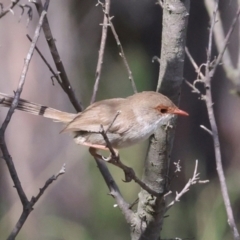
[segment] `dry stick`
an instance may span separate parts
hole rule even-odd
[[[104,17],[102,27],[102,33],[100,46],[97,65],[95,76],[96,77],[94,87],[92,96],[90,104],[91,104],[96,101],[96,96],[98,89],[100,79],[102,68],[104,53],[106,43],[108,26],[108,20],[106,16],[106,14],[104,14]],[[105,7],[104,5],[105,10],[104,10],[109,16],[110,6],[110,0],[105,0]]]
[[[8,240],[14,240],[21,228],[25,222],[27,218],[33,209],[33,208],[35,204],[44,193],[45,191],[53,181],[57,180],[59,176],[63,175],[65,172],[65,163],[64,163],[60,171],[55,175],[54,175],[47,180],[42,188],[39,189],[39,192],[36,197],[32,197],[31,202],[30,200],[26,206],[24,206],[24,209],[18,221],[13,230],[7,239]]]
[[[145,190],[150,194],[157,197],[162,196],[162,193],[159,193],[155,191],[150,188],[143,182],[137,177],[133,169],[123,164],[120,160],[119,156],[117,155],[116,154],[105,132],[102,126],[100,132],[101,133],[106,143],[107,148],[108,148],[112,155],[112,159],[109,162],[116,166],[117,166],[123,170],[125,174],[125,181],[127,182],[131,182],[129,181],[134,180],[141,188]]]
[[[240,83],[239,79],[240,73],[240,55],[239,56],[238,54],[238,59],[237,68],[234,67],[230,54],[229,50],[227,47],[224,52],[224,54],[222,58],[223,68],[229,80],[237,87],[238,87]],[[217,19],[217,23],[214,28],[214,32],[213,30],[214,35],[215,43],[219,52],[223,49],[225,37],[225,35],[222,20],[220,15],[218,11],[216,17]],[[212,9],[214,8],[214,4],[215,0],[205,0],[205,6],[208,12],[210,19],[212,18]],[[239,55],[240,53],[240,51],[239,50]]]
[[[166,207],[166,211],[168,211],[175,203],[180,201],[180,199],[185,193],[189,191],[191,186],[197,183],[205,183],[209,182],[208,180],[202,181],[199,180],[199,175],[201,174],[197,172],[198,164],[198,160],[196,160],[195,168],[194,170],[193,177],[189,179],[189,180],[182,190],[181,191],[180,193],[176,192],[176,196],[174,200]],[[171,191],[165,195],[166,196],[170,194],[171,192]]]
[[[7,14],[8,12],[12,12],[13,14],[13,10],[12,9],[17,5],[20,0],[12,0],[12,2],[6,9],[2,9],[2,11],[0,13],[0,18],[1,18]]]
[[[43,21],[44,18],[46,14],[46,10],[44,10],[41,15],[38,25],[35,31],[34,37],[32,42],[28,53],[25,59],[25,60],[18,87],[16,92],[11,106],[4,121],[0,130],[0,146],[4,157],[8,167],[15,186],[17,190],[19,196],[23,205],[28,202],[27,198],[22,188],[20,181],[19,181],[15,167],[11,157],[8,151],[5,141],[5,131],[18,104],[19,99],[25,82],[26,76],[29,66],[34,50],[37,41],[39,37],[41,28]]]
[[[220,145],[217,126],[213,109],[212,95],[211,90],[211,79],[216,70],[216,69],[220,62],[222,58],[224,52],[226,48],[230,37],[240,12],[240,8],[239,8],[226,37],[222,51],[220,52],[215,63],[214,67],[210,71],[211,50],[212,44],[212,38],[213,30],[216,19],[216,15],[214,12],[209,36],[209,43],[207,53],[206,74],[205,78],[206,92],[206,104],[210,123],[213,136],[214,148],[216,160],[217,170],[220,182],[221,189],[225,206],[227,213],[228,218],[228,222],[233,234],[235,240],[240,240],[240,236],[236,225],[229,197],[227,188],[226,181],[223,169],[220,149]],[[218,8],[218,0],[216,3],[216,12]]]
[[[78,101],[72,88],[69,80],[65,71],[65,70],[64,66],[62,62],[55,43],[55,39],[53,38],[47,17],[46,17],[42,26],[44,33],[46,39],[55,64],[60,77],[62,81],[62,87],[65,92],[69,98],[69,99],[76,110],[77,112],[81,112],[83,109],[82,104]],[[35,0],[37,10],[39,14],[40,15],[42,11],[42,5],[41,0]]]
[[[128,62],[124,53],[124,52],[123,48],[116,31],[114,26],[112,22],[112,18],[114,17],[110,17],[108,13],[103,9],[105,15],[108,21],[108,23],[110,27],[115,39],[120,52],[119,55],[123,58],[124,64],[127,70],[129,76],[128,77],[131,83],[134,93],[137,93],[137,90],[133,76],[129,66]],[[102,4],[99,0],[98,3],[102,5]]]
[[[220,145],[218,135],[218,130],[216,124],[213,108],[211,92],[211,85],[209,85],[208,88],[206,96],[203,97],[206,102],[208,112],[211,128],[212,130],[207,131],[207,129],[203,129],[206,131],[213,137],[214,144],[214,148],[216,159],[217,170],[219,178],[221,189],[226,210],[228,218],[228,222],[234,235],[234,240],[240,240],[233,215],[232,209],[230,203],[230,201],[227,190],[226,182],[223,170],[221,156],[220,149]],[[188,85],[195,90],[195,88],[193,85],[189,83]],[[194,69],[198,72],[198,67]],[[205,75],[204,78],[205,80]]]
[[[202,79],[206,80],[205,81],[206,89],[206,94],[205,98],[209,119],[211,127],[211,134],[213,138],[215,155],[218,175],[220,183],[222,195],[226,210],[228,218],[228,222],[233,234],[235,240],[240,240],[240,236],[238,232],[234,218],[233,213],[227,188],[226,181],[223,169],[220,148],[220,144],[218,134],[218,129],[216,123],[213,107],[211,88],[211,79],[216,70],[217,67],[221,61],[229,40],[234,27],[236,23],[236,17],[239,17],[240,8],[239,8],[226,37],[224,43],[225,43],[217,58],[211,71],[210,69],[210,65],[211,49],[209,48],[207,53],[208,58],[206,66],[206,76],[201,75]],[[211,31],[213,31],[214,24],[216,19],[213,17],[212,22],[213,27],[211,27]],[[193,65],[197,72],[199,68],[194,63]],[[212,38],[209,37],[209,41],[212,42]],[[209,43],[210,48],[212,44]],[[209,34],[212,36],[212,33]],[[191,54],[189,53],[188,57]],[[193,59],[192,57],[189,59]],[[190,60],[192,63],[194,62]]]
[[[14,97],[12,104],[2,125],[0,131],[0,147],[1,149],[9,171],[15,187],[18,193],[20,199],[23,206],[23,210],[21,215],[17,223],[7,239],[10,240],[14,239],[22,227],[30,213],[33,209],[33,206],[38,200],[46,189],[51,183],[55,179],[51,179],[47,181],[43,188],[41,189],[39,194],[35,198],[33,197],[31,201],[29,201],[22,187],[18,176],[12,159],[9,153],[5,140],[5,132],[15,110],[18,104],[19,99],[24,85],[30,62],[36,45],[37,41],[39,37],[44,18],[46,16],[49,3],[50,0],[46,1],[37,26],[34,35],[33,40],[31,44],[27,55],[25,59],[23,69],[20,78],[17,90]]]
[[[216,21],[216,17],[218,9],[219,1],[220,0],[216,0],[215,3],[215,7],[213,13],[213,17],[211,23],[209,35],[208,49],[207,52],[207,64],[206,62],[207,67],[205,68],[209,68],[210,67],[211,55],[212,47],[213,31]]]
[[[53,76],[57,81],[62,88],[63,88],[61,81],[59,78],[59,75],[56,73],[54,71],[51,66],[47,61],[46,59],[38,48],[38,47],[35,46],[35,48],[38,53],[42,59],[43,61],[49,69],[50,71],[53,75]],[[31,38],[28,34],[26,35],[28,39],[32,42],[32,39]]]
[[[119,207],[128,223],[132,223],[132,221],[134,217],[134,212],[130,209],[130,205],[126,202],[122,196],[120,191],[117,185],[107,167],[105,163],[102,159],[95,156],[95,159],[99,169],[110,191],[110,195],[114,197],[117,203],[118,207]]]
[[[222,61],[223,55],[229,43],[229,40],[234,29],[240,14],[240,7],[239,7],[235,16],[232,22],[228,32],[224,41],[224,44],[222,49],[218,55],[218,56],[214,64],[214,66],[210,72],[209,73],[211,78],[213,76],[215,72],[217,67],[220,63]]]
[[[220,148],[220,143],[219,141],[218,130],[213,110],[212,98],[211,89],[210,87],[207,91],[206,96],[206,102],[208,113],[209,118],[212,131],[213,140],[214,144],[214,148],[216,159],[217,170],[219,178],[224,202],[227,213],[228,218],[228,222],[233,233],[234,237],[235,240],[240,240],[240,238],[236,225],[233,214],[227,188],[226,181],[224,174],[222,163]],[[210,83],[210,77],[208,76],[206,77],[206,81],[209,85]]]
[[[112,23],[111,19],[112,18],[108,17],[108,22],[109,20],[110,27],[114,36],[118,47],[120,51],[119,55],[122,57],[126,68],[128,72],[129,77],[128,77],[131,83],[132,87],[134,93],[137,93],[137,89],[135,83],[132,73],[132,71],[130,69],[128,62],[124,53],[123,48],[117,34],[113,24]]]

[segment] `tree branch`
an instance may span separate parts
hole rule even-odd
[[[194,170],[193,177],[189,179],[189,180],[182,190],[181,191],[180,193],[176,192],[176,196],[174,200],[170,203],[168,205],[166,208],[166,211],[168,211],[175,203],[180,201],[180,199],[183,195],[189,191],[191,186],[197,183],[205,183],[209,182],[209,180],[205,180],[203,181],[199,180],[199,175],[201,174],[197,172],[198,164],[198,160],[196,160],[195,168]],[[169,195],[171,192],[170,190],[170,192],[165,195]]]
[[[31,201],[29,201],[23,206],[23,210],[21,215],[19,219],[11,233],[7,239],[8,240],[15,240],[15,238],[21,229],[27,219],[27,218],[33,209],[33,207],[35,204],[43,194],[52,182],[58,179],[58,177],[65,173],[65,165],[64,163],[60,171],[55,175],[54,175],[47,180],[42,188],[40,188],[39,192],[36,197],[32,197]]]
[[[135,216],[134,212],[130,209],[130,205],[126,202],[122,196],[120,191],[117,185],[107,167],[106,164],[101,158],[95,157],[96,162],[101,173],[110,191],[110,195],[114,198],[116,202],[118,207],[119,207],[125,218],[128,223],[131,224],[134,222]]]
[[[103,5],[102,6],[104,14],[104,17],[102,27],[102,33],[100,46],[97,65],[95,76],[96,77],[94,87],[92,96],[90,104],[91,104],[96,101],[96,96],[98,89],[100,79],[101,75],[102,66],[103,62],[104,52],[106,43],[108,26],[108,20],[107,15],[109,15],[110,9],[110,0],[105,0],[105,4]]]
[[[22,187],[15,167],[12,159],[8,150],[5,140],[5,132],[11,119],[13,115],[14,111],[17,107],[22,90],[25,83],[26,77],[28,70],[34,51],[37,41],[39,37],[41,28],[48,9],[49,3],[50,0],[46,0],[37,26],[27,55],[25,59],[23,69],[19,81],[18,87],[15,94],[12,104],[2,125],[0,131],[0,146],[3,156],[5,160],[12,179],[14,183],[14,187],[15,187],[17,191],[23,207],[22,213],[18,221],[7,239],[7,240],[11,240],[15,239],[33,208],[34,204],[37,202],[49,185],[61,175],[65,172],[64,166],[59,173],[51,178],[46,182],[44,186],[36,197],[32,197],[31,201],[29,201]]]
[[[62,82],[62,87],[69,99],[73,105],[77,112],[81,112],[83,109],[81,102],[78,101],[73,90],[69,80],[66,73],[65,69],[59,54],[55,43],[55,39],[53,37],[50,27],[47,17],[46,17],[43,24],[43,31],[47,42],[56,67]],[[41,0],[35,0],[37,10],[39,14],[40,15],[42,11],[42,5]]]
[[[163,15],[163,24],[161,48],[160,66],[157,90],[166,95],[176,104],[178,105],[180,89],[183,78],[184,52],[189,10],[189,1],[173,0],[164,0]],[[173,118],[164,126],[157,130],[155,134],[151,137],[148,151],[144,167],[144,172],[142,180],[146,184],[153,190],[164,195],[168,190],[168,177],[170,157],[174,135],[176,122],[176,118]],[[139,197],[139,202],[137,212],[138,221],[134,229],[132,229],[132,240],[155,240],[159,239],[159,234],[161,230],[165,212],[165,202],[163,197],[153,197],[144,190],[141,190]]]
[[[37,41],[39,37],[44,18],[46,16],[48,4],[46,7],[42,12],[38,25],[35,31],[33,40],[30,46],[30,48],[26,57],[25,60],[23,68],[19,82],[12,104],[2,125],[0,131],[0,147],[9,170],[11,176],[19,196],[23,206],[28,203],[28,200],[26,196],[22,187],[19,179],[13,162],[7,147],[5,140],[5,132],[14,112],[14,111],[17,107],[20,96],[25,82],[26,76],[29,66]],[[45,2],[49,2],[49,0]]]
[[[207,61],[205,65],[206,67],[205,71],[205,75],[199,75],[202,79],[201,82],[203,82],[205,86],[206,91],[206,95],[204,97],[208,113],[211,129],[211,130],[206,131],[211,134],[213,139],[214,145],[215,158],[219,180],[220,182],[221,190],[228,218],[228,222],[233,234],[235,240],[240,240],[240,236],[235,222],[228,192],[224,173],[222,164],[222,160],[220,144],[218,130],[214,113],[213,109],[213,105],[211,87],[211,81],[216,69],[222,60],[225,51],[232,32],[240,13],[240,8],[239,8],[233,21],[226,37],[223,45],[221,51],[220,51],[216,61],[211,62],[212,40],[212,37],[216,20],[218,6],[218,2],[217,0],[214,8],[214,12],[213,17],[211,21],[211,26],[209,36],[209,41],[207,53]],[[199,69],[194,62],[189,52],[190,59],[196,71]]]
[[[230,54],[230,53],[227,47],[229,39],[227,41],[227,45],[226,42],[226,38],[224,32],[222,20],[220,15],[218,11],[216,14],[217,24],[216,23],[213,30],[215,42],[219,53],[222,51],[225,53],[224,54],[221,58],[222,58],[223,68],[229,80],[238,88],[240,83],[239,79],[240,75],[240,54],[238,57],[238,61],[237,68],[234,67]],[[213,12],[215,0],[205,0],[204,2],[210,18],[211,20],[213,17]],[[234,27],[232,22],[232,25],[228,32],[228,36],[230,32],[230,36],[231,35],[230,31],[232,31]],[[225,49],[224,52],[223,50],[225,45]],[[240,6],[239,2],[238,5]],[[239,91],[239,89],[236,90]]]
[[[0,14],[0,18],[4,17],[7,13],[12,12],[10,13],[14,13],[13,10],[13,8],[17,5],[20,0],[12,0],[10,5],[4,9],[1,10]]]
[[[103,11],[108,21],[108,25],[110,26],[112,32],[115,39],[120,52],[119,51],[119,55],[123,58],[123,61],[128,73],[128,77],[131,83],[132,87],[134,93],[137,93],[137,90],[133,76],[124,52],[123,48],[116,31],[114,26],[112,22],[113,17],[110,17],[108,12],[107,14],[103,7]],[[102,7],[103,5],[103,3],[102,2],[98,0],[98,5],[99,3]]]
[[[206,96],[206,104],[210,123],[214,145],[215,156],[216,160],[217,170],[219,178],[222,194],[226,210],[228,218],[228,222],[232,231],[235,240],[240,240],[240,236],[238,232],[232,210],[227,188],[226,181],[223,169],[222,163],[222,159],[220,149],[220,144],[218,130],[213,110],[213,106],[211,88],[211,80],[215,72],[215,71],[221,60],[227,44],[228,40],[227,40],[222,50],[219,54],[217,60],[213,67],[210,71],[211,51],[211,44],[209,44],[208,49],[206,68],[205,76]],[[213,41],[212,40],[212,34],[216,19],[216,15],[213,16],[211,27],[209,37],[209,42]],[[226,37],[229,39],[232,32]],[[215,4],[218,5],[218,0]],[[218,9],[217,5],[215,9]],[[239,13],[236,14],[239,16]],[[235,17],[234,21],[237,18]]]

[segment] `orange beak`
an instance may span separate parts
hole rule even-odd
[[[175,114],[184,116],[188,116],[190,115],[186,112],[177,108],[175,109],[174,109],[172,113]]]

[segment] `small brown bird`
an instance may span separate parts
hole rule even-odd
[[[48,107],[37,104],[26,100],[20,99],[17,109],[31,114],[38,115],[51,119],[55,121],[65,123],[66,125],[62,132],[73,132],[75,143],[97,149],[108,150],[106,143],[100,131],[102,126],[113,148],[116,149],[124,148],[138,143],[146,139],[153,134],[157,127],[167,122],[173,114],[188,116],[188,113],[179,109],[172,101],[165,96],[159,93],[150,91],[140,92],[126,98],[116,98],[99,101],[94,103],[84,110],[83,112],[75,114],[64,112]],[[10,107],[13,99],[14,98],[0,92],[0,106]]]

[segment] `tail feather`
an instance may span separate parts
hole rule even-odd
[[[39,115],[44,117],[49,118],[55,121],[66,123],[68,123],[73,120],[76,116],[78,114],[73,114],[65,112],[60,111],[52,108],[35,103],[23,99],[19,99],[18,105],[17,108],[18,110],[22,111],[35,115]],[[11,105],[13,100],[13,98],[6,94],[0,93],[0,106],[8,107],[8,109]]]

